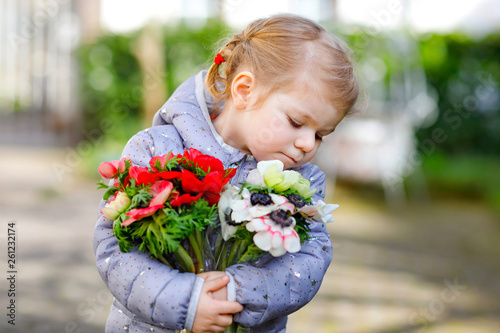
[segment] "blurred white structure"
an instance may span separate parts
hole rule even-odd
[[[83,36],[91,34],[92,27],[98,27],[98,23],[92,20],[93,11],[98,9],[99,1],[45,1],[23,0],[1,0],[0,5],[0,85],[0,141],[6,143],[44,144],[48,145],[67,144],[72,141],[79,119],[79,112],[77,88],[78,80],[78,70],[74,53]]]

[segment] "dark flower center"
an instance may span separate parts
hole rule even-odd
[[[268,194],[256,193],[252,193],[250,199],[252,205],[254,206],[258,204],[261,205],[265,206],[269,205],[273,203],[271,196]]]
[[[292,204],[298,208],[301,208],[306,205],[306,202],[300,195],[296,194],[291,194],[287,196],[288,199]]]
[[[288,227],[292,225],[293,221],[293,220],[288,214],[288,212],[282,209],[278,209],[276,210],[275,210],[270,213],[270,217],[271,219],[282,227]]]
[[[224,216],[227,224],[231,226],[237,226],[241,224],[241,222],[239,223],[234,222],[231,218],[231,215],[233,211],[230,207],[227,207],[224,211]]]

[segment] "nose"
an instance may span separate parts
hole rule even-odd
[[[316,143],[316,136],[315,132],[311,131],[308,131],[300,134],[296,139],[294,143],[295,147],[307,153],[311,152],[314,148]]]

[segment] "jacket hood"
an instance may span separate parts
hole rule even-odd
[[[205,79],[206,71],[201,71],[197,75],[190,78],[180,85],[166,102],[155,115],[153,119],[153,126],[173,125],[176,129],[180,137],[183,141],[183,146],[187,148],[194,148],[201,151],[205,154],[211,155],[220,159],[226,167],[230,165],[238,162],[246,156],[235,148],[225,143],[222,138],[216,131],[212,123],[211,118],[217,115],[217,110],[221,110],[224,105],[224,101],[220,101],[215,108],[214,98],[209,94],[205,84]]]

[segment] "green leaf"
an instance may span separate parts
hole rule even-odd
[[[113,186],[110,186],[103,196],[103,200],[107,200],[115,194],[118,190],[118,188]]]

